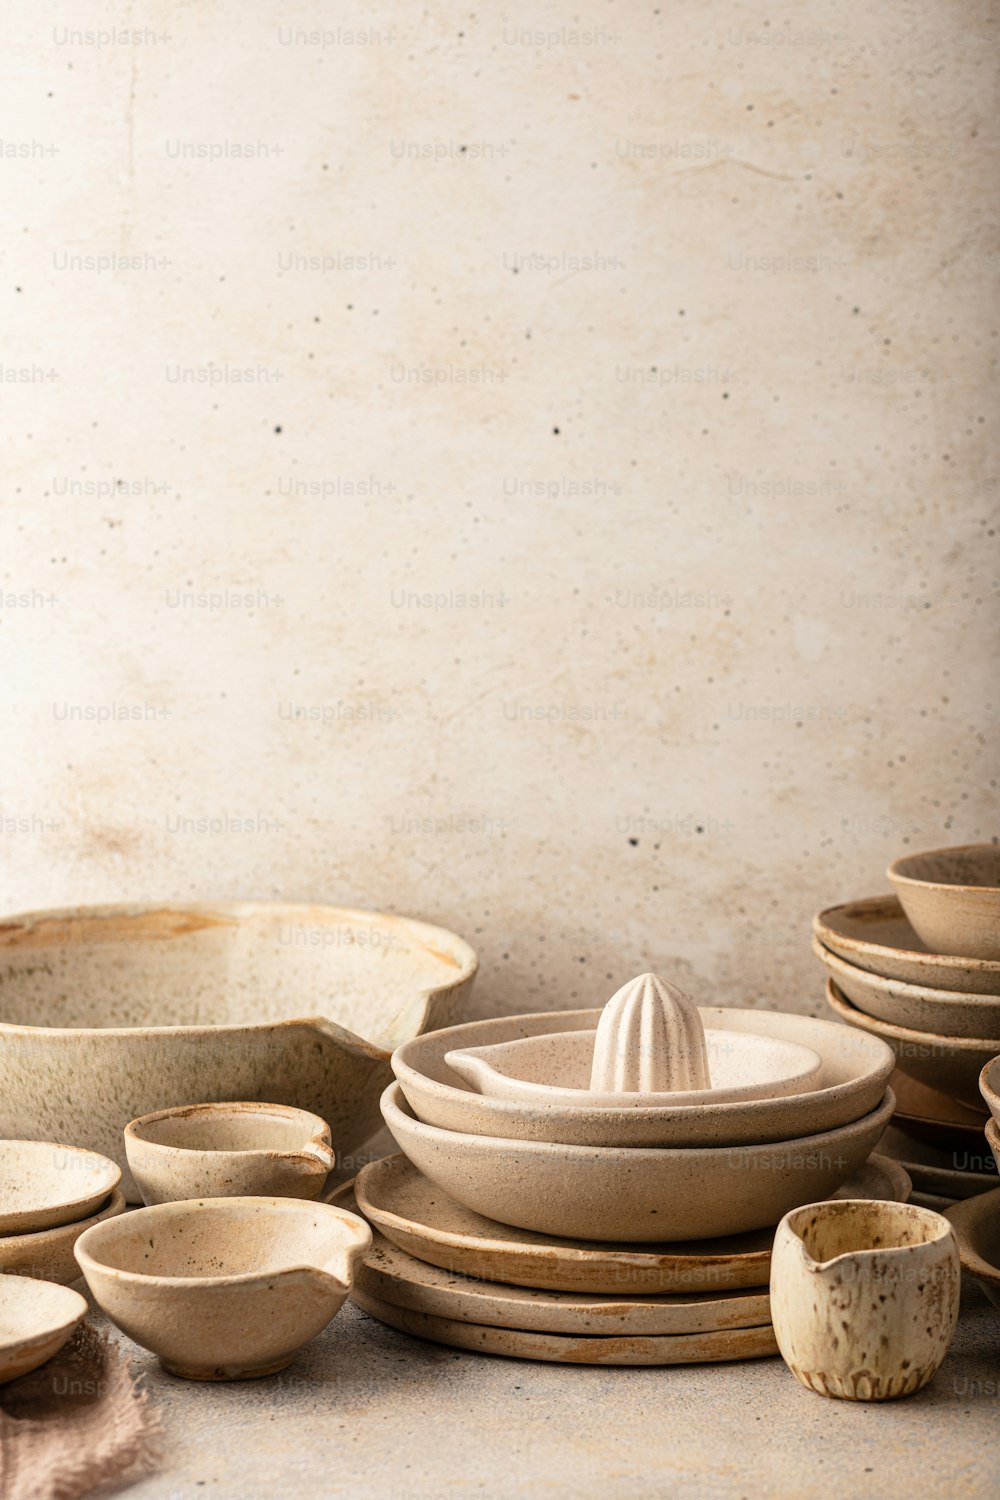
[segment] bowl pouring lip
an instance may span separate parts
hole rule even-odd
[[[872,1259],[877,1256],[911,1254],[955,1240],[955,1231],[948,1220],[934,1210],[916,1204],[880,1202],[862,1199],[839,1199],[799,1206],[789,1211],[778,1225],[775,1238],[783,1228],[792,1236],[808,1269],[817,1273],[824,1272],[845,1260],[859,1258]],[[811,1254],[795,1221],[805,1214],[818,1212],[827,1218],[845,1217],[849,1211],[861,1208],[877,1216],[880,1212],[887,1218],[892,1211],[903,1211],[902,1216],[923,1224],[935,1233],[915,1244],[860,1246],[821,1260]]]
[[[995,856],[1000,856],[1000,845],[993,843],[979,843],[967,845],[947,847],[905,854],[897,857],[887,866],[886,875],[894,885],[903,884],[911,887],[939,891],[992,894],[1000,897],[1000,886],[993,884],[968,884],[958,881],[947,881],[931,880],[907,874],[901,867],[914,860],[992,851]]]
[[[133,1271],[110,1264],[91,1250],[90,1243],[98,1247],[103,1239],[111,1239],[122,1229],[112,1220],[91,1226],[75,1242],[74,1253],[84,1275],[91,1273],[137,1286],[184,1289],[202,1288],[247,1287],[302,1273],[319,1273],[333,1282],[345,1283],[326,1268],[331,1260],[346,1256],[350,1265],[369,1248],[372,1238],[371,1228],[361,1216],[339,1206],[303,1200],[262,1196],[182,1200],[187,1209],[231,1210],[234,1205],[251,1206],[265,1204],[280,1212],[294,1214],[306,1211],[330,1210],[348,1236],[345,1243],[334,1250],[324,1263],[304,1261],[271,1268],[263,1267],[245,1272],[208,1276],[176,1276]],[[176,1202],[144,1207],[121,1217],[124,1223],[134,1225],[138,1214],[171,1218],[182,1205]],[[113,1233],[106,1232],[111,1224],[116,1225]]]
[[[309,1111],[263,1101],[222,1101],[217,1104],[211,1102],[170,1107],[148,1113],[129,1122],[124,1131],[126,1145],[131,1141],[175,1159],[220,1156],[291,1161],[306,1159],[318,1165],[320,1158],[315,1148],[322,1148],[323,1154],[333,1151],[328,1124],[321,1117]],[[280,1117],[286,1120],[302,1119],[304,1131],[308,1127],[311,1131],[298,1144],[285,1147],[239,1147],[187,1146],[158,1140],[145,1133],[146,1129],[165,1120],[196,1117],[203,1114],[209,1119],[221,1116],[228,1111],[231,1118],[241,1118],[245,1112]]]

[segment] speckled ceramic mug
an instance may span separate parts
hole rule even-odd
[[[780,1352],[791,1370],[806,1387],[822,1395],[853,1400],[883,1400],[914,1393],[932,1378],[949,1347],[958,1316],[960,1277],[958,1247],[952,1226],[940,1214],[909,1204],[845,1200],[807,1205],[788,1212],[778,1225],[772,1252],[770,1290],[772,1320]]]

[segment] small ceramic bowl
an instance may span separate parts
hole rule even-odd
[[[1000,1127],[995,1119],[990,1119],[985,1126],[985,1135],[1000,1173]]]
[[[279,1196],[313,1200],[318,1198],[335,1163],[328,1125],[318,1116],[301,1110],[275,1104],[240,1102],[182,1106],[149,1114],[133,1121],[125,1128],[125,1148],[130,1169],[146,1206],[200,1197]]]
[[[928,949],[942,953],[991,960],[1000,959],[1000,844],[979,844],[924,852],[899,858],[889,865],[887,874],[911,923]]]
[[[984,1066],[980,1074],[979,1085],[980,1092],[988,1107],[994,1121],[1000,1123],[1000,1055],[989,1060]]]
[[[707,1029],[705,1037],[712,1088],[653,1093],[633,1092],[591,1092],[589,1085],[596,1031],[559,1032],[475,1048],[452,1049],[444,1060],[457,1073],[471,1083],[485,1096],[530,1104],[613,1109],[700,1106],[786,1096],[813,1088],[823,1065],[818,1052],[794,1042],[749,1033],[739,1034]]]
[[[77,1222],[19,1235],[0,1236],[0,1272],[45,1280],[65,1285],[77,1280],[81,1273],[74,1257],[74,1247],[78,1239],[87,1229],[123,1214],[126,1206],[121,1188],[116,1188],[94,1215]]]
[[[274,1196],[194,1200],[153,1206],[92,1228],[77,1243],[76,1256],[89,1288],[103,1310],[132,1340],[156,1354],[167,1371],[188,1378],[206,1380],[244,1379],[274,1373],[286,1367],[304,1344],[321,1332],[340,1309],[350,1290],[354,1265],[371,1245],[372,1233],[363,1219],[339,1207]]]
[[[0,1235],[23,1234],[80,1221],[90,1216],[120,1183],[121,1171],[113,1161],[96,1153],[80,1148],[33,1140],[0,1140]]]
[[[787,1213],[777,1228],[772,1254],[770,1284],[772,1321],[782,1357],[802,1384],[821,1395],[853,1400],[882,1400],[915,1393],[933,1377],[951,1342],[959,1312],[960,1270],[957,1240],[951,1225],[940,1214],[914,1205],[850,1200],[806,1205]]]
[[[962,1268],[976,1279],[990,1301],[1000,1308],[1000,1187],[953,1205],[946,1210],[946,1216],[953,1226],[957,1237]]]
[[[1000,1036],[1000,994],[970,994],[908,984],[876,975],[847,962],[828,950],[814,937],[812,947],[814,953],[834,977],[841,991],[857,1008],[878,1019],[917,1031],[935,1032],[953,1037]]]
[[[89,1310],[85,1297],[65,1286],[20,1275],[0,1275],[0,1385],[38,1368],[62,1348]]]

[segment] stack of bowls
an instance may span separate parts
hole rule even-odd
[[[814,951],[828,970],[827,999],[834,1012],[850,1025],[885,1040],[896,1056],[897,1114],[885,1147],[905,1161],[916,1185],[929,1197],[945,1200],[976,1194],[995,1181],[994,1163],[983,1145],[984,1115],[978,1081],[985,1064],[1000,1051],[1000,845],[988,844],[925,852],[896,859],[887,870],[896,896],[862,899],[825,910],[814,919]]]
[[[781,1057],[789,1076],[739,1088],[721,1102],[708,1090],[653,1104],[590,1095],[572,1084],[592,1052],[600,1010],[514,1016],[457,1026],[406,1042],[392,1057],[396,1081],[383,1096],[383,1115],[404,1156],[366,1166],[354,1185],[357,1204],[378,1230],[374,1250],[356,1276],[355,1301],[388,1323],[463,1347],[577,1362],[662,1363],[774,1353],[765,1294],[773,1227],[788,1209],[838,1193],[905,1200],[910,1186],[904,1172],[869,1155],[892,1116],[892,1052],[881,1042],[812,1017],[712,1007],[699,1012],[710,1047]],[[638,1335],[655,1327],[668,1342],[650,1350]],[[719,1334],[737,1329],[746,1336],[719,1349]],[[524,1341],[543,1333],[556,1353]],[[746,1302],[748,1288],[758,1289],[752,1309]],[[538,1087],[539,1069],[554,1085]],[[485,1065],[501,1077],[486,1082]]]
[[[1000,1188],[994,1187],[987,1192],[963,1200],[947,1211],[957,1237],[962,1267],[975,1279],[990,1300],[1000,1308]],[[980,1090],[990,1112],[985,1128],[985,1134],[997,1166],[1000,1171],[1000,1054],[990,1060],[983,1069],[980,1080]]]
[[[65,1285],[75,1281],[80,1274],[73,1255],[75,1243],[87,1228],[123,1213],[126,1204],[119,1187],[121,1171],[113,1161],[89,1150],[41,1141],[2,1139],[0,1143],[0,1274],[24,1276]]]

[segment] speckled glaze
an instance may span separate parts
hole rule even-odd
[[[125,1160],[122,1132],[131,1119],[188,1101],[264,1099],[303,1108],[328,1121],[342,1156],[356,1150],[378,1127],[378,1097],[391,1075],[388,1054],[406,1038],[459,1019],[476,970],[476,955],[463,940],[443,929],[398,916],[321,906],[229,902],[215,905],[149,905],[83,908],[18,916],[0,923],[0,1134],[73,1141],[109,1156],[121,1166],[128,1200],[141,1201]]]
[[[662,1149],[579,1147],[466,1135],[425,1125],[414,1118],[397,1083],[382,1096],[383,1116],[397,1143],[418,1169],[454,1198],[476,1212],[510,1225],[568,1238],[611,1242],[703,1239],[740,1233],[775,1223],[790,1207],[819,1193],[832,1193],[867,1157],[891,1118],[894,1100],[890,1089],[879,1107],[863,1119],[833,1131],[770,1145],[695,1149]]]
[[[969,994],[906,984],[867,972],[833,954],[814,938],[813,951],[833,977],[843,995],[855,1006],[868,1015],[911,1030],[933,1032],[955,1037],[978,1037],[1000,1035],[1000,994]]]
[[[125,1147],[130,1169],[146,1205],[203,1197],[252,1196],[286,1196],[309,1200],[318,1198],[335,1163],[328,1125],[318,1116],[285,1106],[251,1102],[219,1103],[178,1107],[153,1113],[131,1122],[125,1129]]]
[[[371,1232],[365,1221],[341,1208],[287,1198],[251,1197],[195,1200],[145,1208],[91,1230],[78,1241],[75,1254],[92,1293],[105,1312],[133,1340],[156,1354],[166,1369],[187,1378],[207,1380],[244,1379],[273,1373],[288,1366],[297,1351],[328,1324],[347,1298],[356,1261],[371,1245]]]
[[[1000,1039],[958,1037],[900,1027],[870,1016],[850,1003],[832,979],[828,979],[826,992],[829,1005],[838,1016],[850,1025],[880,1037],[893,1049],[900,1070],[931,1088],[950,1095],[974,1107],[979,1105],[979,1079],[985,1063],[1000,1050]]]
[[[961,1265],[964,1271],[975,1277],[985,1294],[995,1306],[1000,1307],[1000,1187],[953,1205],[946,1210],[945,1215],[954,1228],[958,1242]]]
[[[883,977],[927,988],[972,994],[1000,995],[1000,960],[979,959],[928,951],[908,920],[897,897],[885,895],[848,902],[822,911],[813,920],[813,934],[828,949],[847,962]]]
[[[109,1196],[119,1183],[122,1174],[115,1163],[99,1154],[74,1147],[33,1140],[0,1139],[0,1235],[24,1234],[88,1218]]]
[[[0,1272],[36,1278],[66,1285],[78,1279],[80,1272],[74,1257],[74,1248],[77,1241],[87,1229],[123,1214],[127,1208],[121,1188],[116,1188],[95,1214],[78,1222],[18,1235],[0,1236]]]
[[[534,1109],[547,1108],[552,1113],[566,1109],[641,1110],[706,1107],[756,1099],[784,1097],[808,1089],[820,1075],[822,1060],[816,1051],[796,1043],[768,1037],[715,1030],[701,1030],[713,1085],[704,1088],[661,1091],[602,1091],[589,1086],[592,1063],[600,1036],[598,1031],[562,1032],[471,1049],[455,1049],[444,1057],[449,1067],[488,1097],[520,1103]]]
[[[0,1274],[0,1384],[6,1383],[41,1366],[62,1348],[88,1312],[88,1305],[84,1297],[64,1285],[17,1275]]]
[[[987,1061],[981,1071],[979,1083],[980,1092],[987,1105],[994,1121],[1000,1123],[1000,1056],[996,1056]]]
[[[900,857],[888,866],[887,874],[911,923],[922,941],[933,951],[995,961],[1000,959],[1000,844],[979,844],[929,851]]]
[[[649,1094],[708,1090],[711,1086],[704,1030],[695,1002],[677,987],[651,973],[645,973],[624,984],[604,1005],[594,1039],[590,1090],[594,1093],[626,1093]]]
[[[958,1317],[960,1280],[958,1246],[952,1227],[940,1214],[917,1206],[850,1201],[804,1205],[785,1215],[776,1231],[771,1262],[771,1313],[781,1355],[802,1384],[821,1395],[853,1400],[883,1400],[914,1393],[932,1378],[949,1347]]]
[[[476,1048],[555,1032],[593,1030],[599,1014],[597,1010],[532,1014],[468,1023],[414,1039],[393,1053],[392,1067],[417,1118],[431,1125],[468,1134],[588,1146],[675,1147],[765,1143],[832,1129],[862,1117],[879,1105],[896,1060],[884,1042],[825,1020],[776,1012],[712,1007],[701,1011],[710,1035],[723,1030],[737,1037],[752,1033],[801,1044],[822,1056],[822,1068],[814,1087],[799,1095],[691,1108],[676,1106],[640,1110],[553,1106],[537,1095],[529,1103],[490,1098],[471,1090],[445,1060],[452,1048]]]

